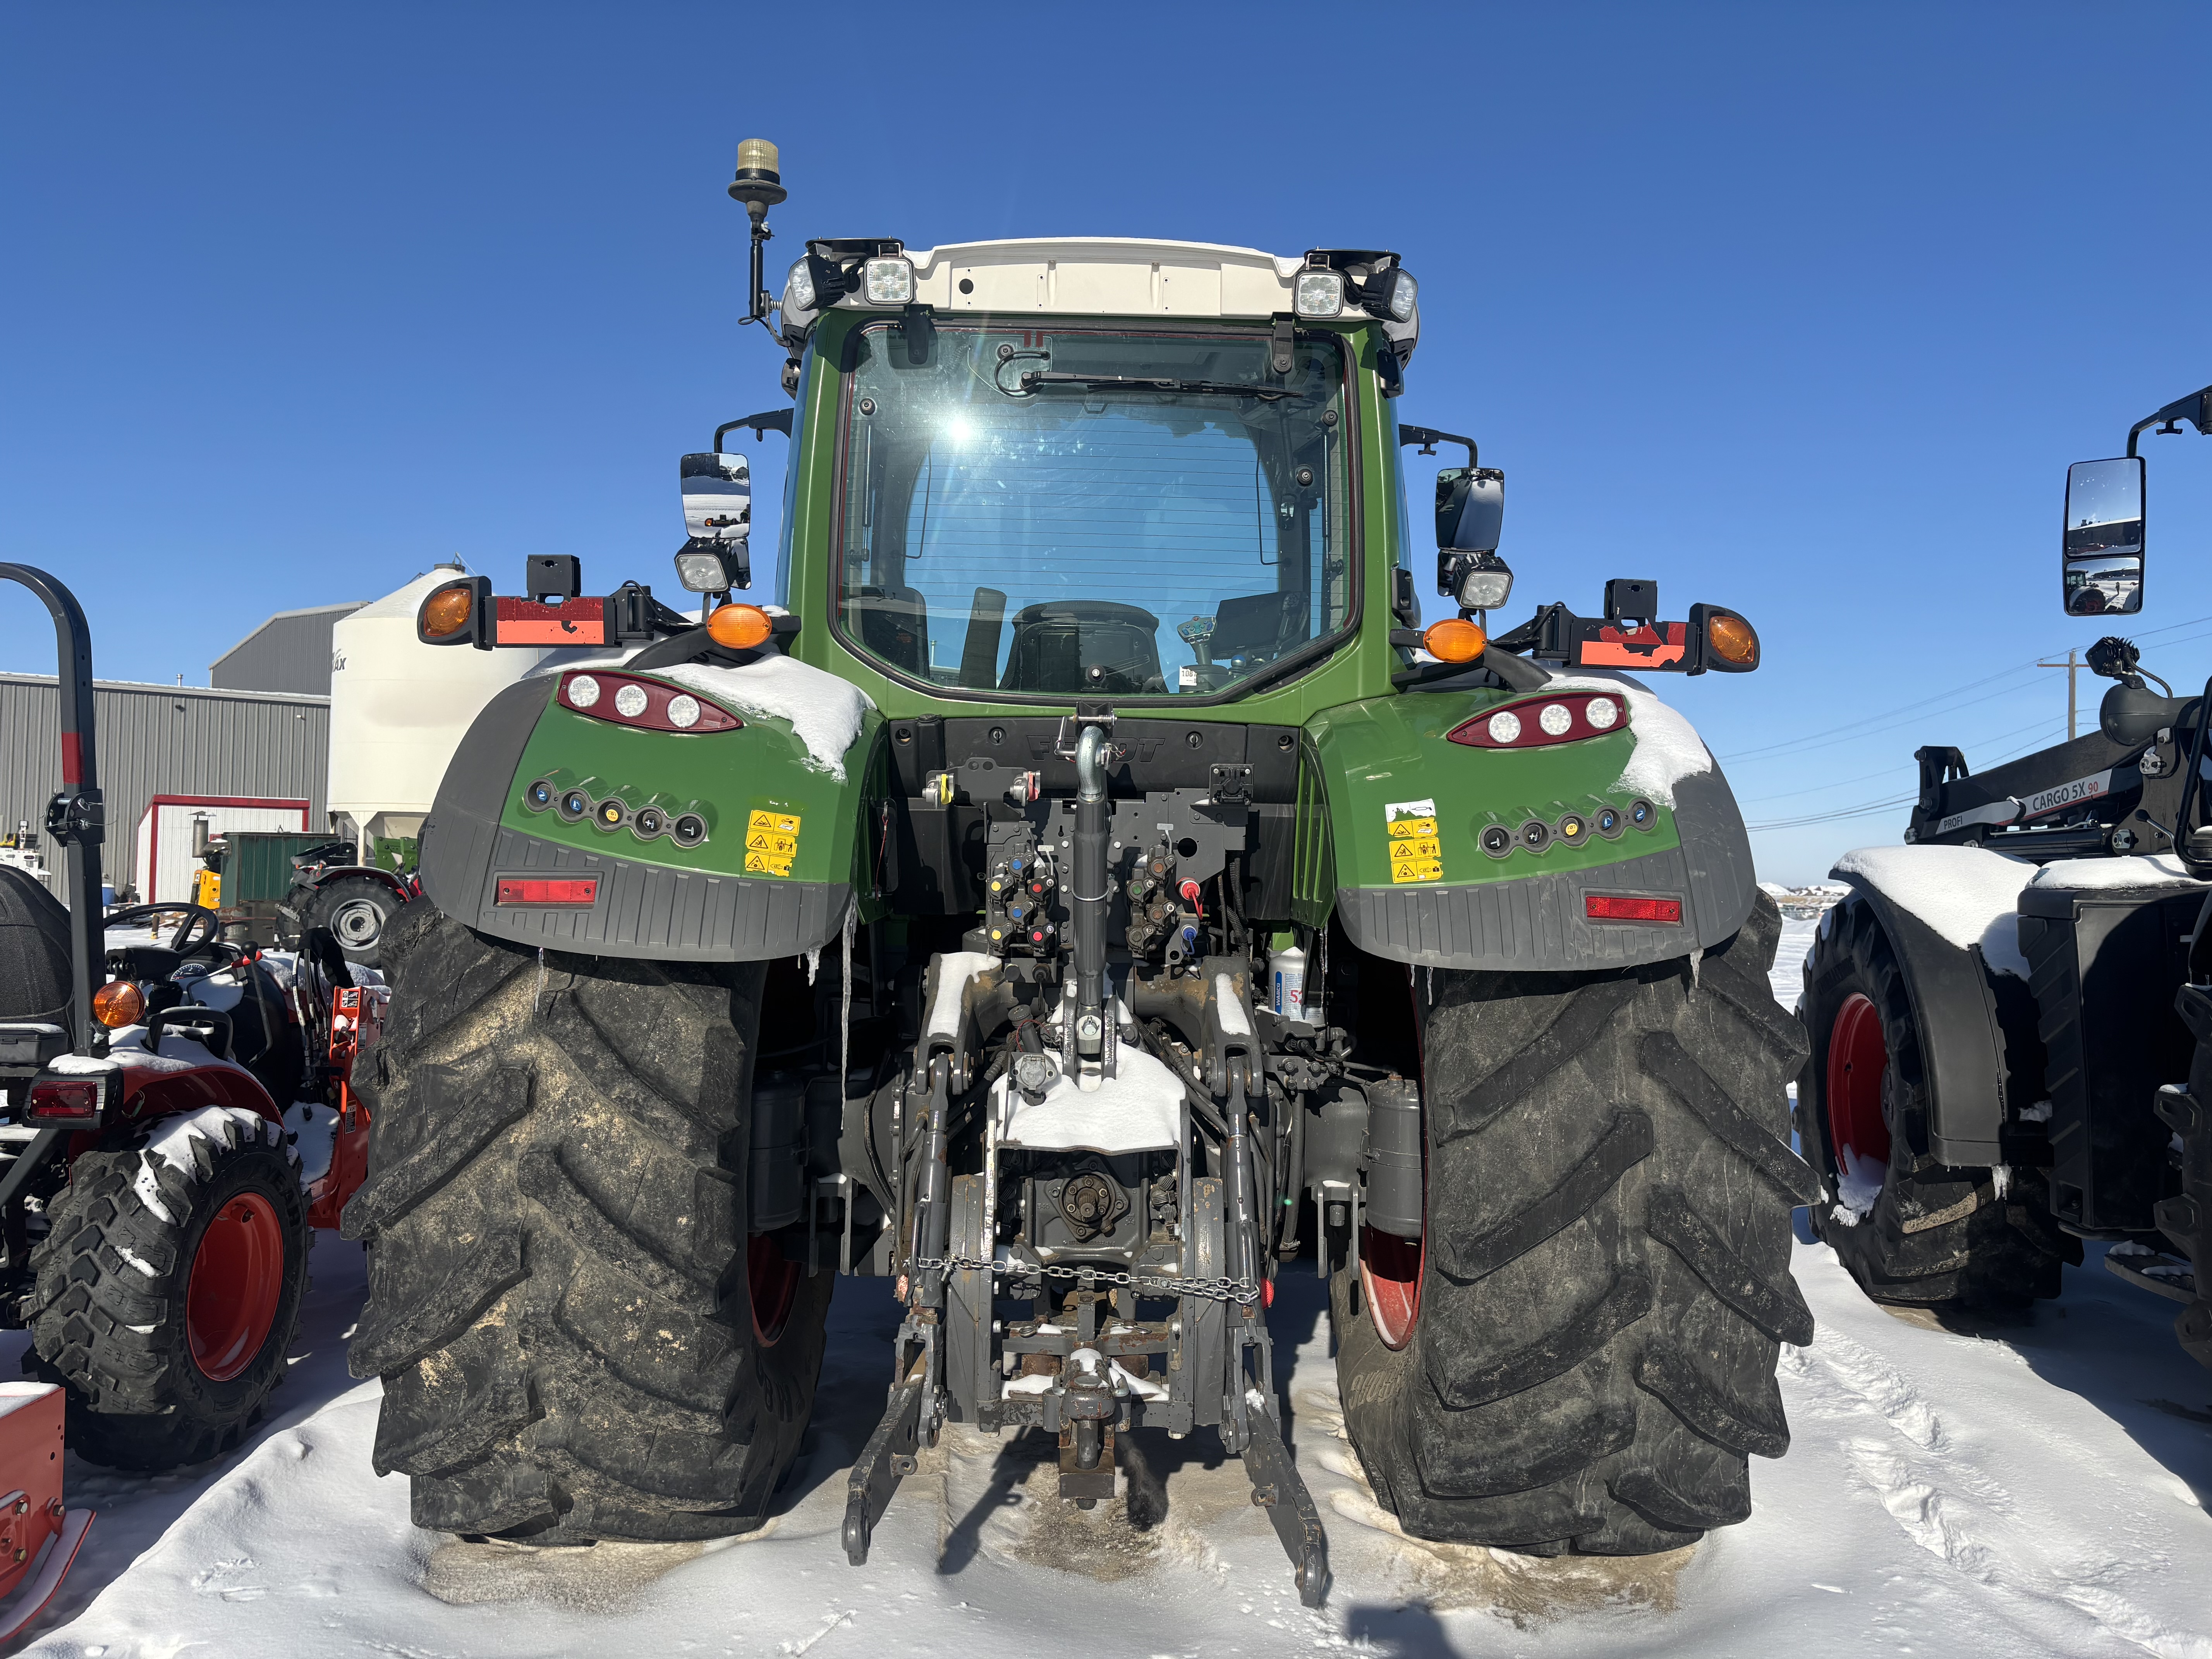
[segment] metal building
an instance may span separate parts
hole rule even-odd
[[[331,690],[334,625],[367,602],[350,602],[276,613],[210,665],[210,684],[215,688],[328,696]]]
[[[155,795],[246,797],[308,801],[307,826],[318,830],[328,824],[326,798],[330,716],[329,696],[100,681],[95,683],[96,762],[108,832],[101,861],[108,879],[118,887],[130,879],[136,863],[135,832]],[[42,826],[46,804],[60,786],[57,680],[52,677],[0,672],[0,821],[9,832],[27,819],[35,833]],[[328,620],[323,623],[323,684],[328,685]],[[47,848],[49,863],[58,865],[58,848]]]

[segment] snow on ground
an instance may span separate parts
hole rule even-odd
[[[838,1287],[815,1425],[777,1516],[758,1535],[720,1546],[526,1552],[471,1545],[410,1526],[404,1480],[369,1472],[377,1391],[345,1376],[342,1351],[363,1292],[360,1252],[325,1237],[282,1409],[245,1449],[193,1474],[130,1480],[69,1462],[70,1492],[102,1512],[32,1652],[56,1659],[274,1658],[308,1652],[433,1659],[631,1653],[757,1656],[966,1655],[1071,1644],[1100,1656],[1347,1651],[1422,1659],[1468,1656],[1924,1654],[2212,1658],[2212,1376],[2185,1357],[2170,1333],[2171,1307],[2088,1265],[2068,1271],[2065,1297],[2015,1325],[1947,1329],[1869,1304],[1823,1246],[1799,1244],[1794,1267],[1820,1324],[1810,1347],[1784,1350],[1780,1379],[1796,1439],[1785,1460],[1755,1464],[1753,1516],[1672,1558],[1605,1562],[1541,1561],[1404,1540],[1375,1504],[1341,1437],[1322,1287],[1293,1267],[1270,1316],[1288,1361],[1282,1389],[1298,1462],[1329,1526],[1337,1583],[1327,1609],[1308,1613],[1240,1472],[1202,1434],[1180,1443],[1146,1435],[1128,1474],[1133,1501],[1083,1515],[1048,1497],[1054,1474],[1036,1446],[953,1431],[894,1499],[866,1568],[848,1567],[838,1542],[845,1472],[882,1405],[894,1306],[880,1283],[848,1279]],[[1775,981],[1787,1006],[1814,923],[1787,928]]]

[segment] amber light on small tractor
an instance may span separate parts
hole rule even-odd
[[[136,983],[128,980],[114,980],[102,986],[94,994],[93,1001],[94,1015],[100,1024],[110,1029],[118,1029],[136,1024],[143,1017],[146,1008],[146,999]]]

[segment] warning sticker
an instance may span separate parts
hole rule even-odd
[[[1387,804],[1385,807],[1392,884],[1437,882],[1443,878],[1440,842],[1434,799]]]
[[[756,801],[748,815],[744,867],[744,873],[788,878],[798,848],[802,817],[773,801]]]

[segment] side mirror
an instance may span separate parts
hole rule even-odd
[[[712,594],[750,586],[749,550],[750,492],[748,463],[743,455],[710,452],[684,455],[678,469],[688,540],[675,556],[680,583],[689,591]]]
[[[1503,471],[1499,468],[1442,468],[1437,474],[1436,503],[1437,544],[1440,551],[1477,553],[1495,552],[1501,540],[1503,506]]]
[[[2099,616],[2132,614],[2141,610],[2143,572],[2145,504],[2144,462],[2137,456],[2075,463],[2069,469],[2063,526],[2063,604],[2067,615]]]

